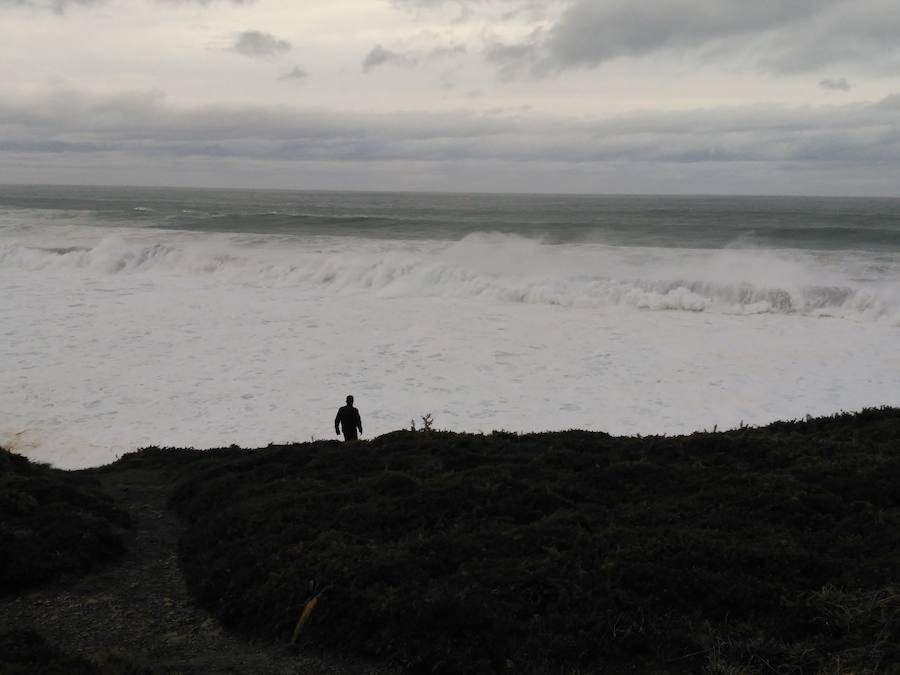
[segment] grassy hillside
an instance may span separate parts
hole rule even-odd
[[[441,673],[707,672],[900,673],[900,410],[884,409],[753,429],[685,437],[618,438],[587,432],[473,435],[433,432],[399,432],[356,444],[322,442],[252,451],[226,449],[210,453],[149,449],[121,461],[166,463],[181,474],[172,502],[188,523],[179,554],[192,592],[228,626],[281,641],[288,640],[307,601],[318,598],[299,639],[393,661],[414,671]]]

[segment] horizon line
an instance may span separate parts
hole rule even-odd
[[[237,191],[352,194],[397,194],[455,196],[476,195],[486,196],[551,197],[652,197],[675,198],[741,198],[859,200],[871,199],[890,200],[900,200],[900,195],[866,194],[861,195],[800,193],[722,193],[684,192],[578,192],[460,190],[382,189],[367,189],[259,187],[224,185],[220,186],[149,184],[72,183],[64,182],[37,183],[33,182],[0,182],[0,188],[34,187],[137,189],[171,190],[178,191]]]

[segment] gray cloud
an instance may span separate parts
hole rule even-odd
[[[439,7],[450,6],[462,7],[476,5],[486,5],[495,4],[510,5],[514,7],[513,11],[517,11],[521,8],[526,10],[543,6],[557,4],[564,4],[572,0],[391,0],[391,4],[401,9],[431,9]]]
[[[290,71],[279,77],[279,80],[303,80],[309,77],[309,74],[305,71],[296,66],[290,70]]]
[[[400,66],[406,66],[415,65],[414,61],[404,54],[387,49],[380,44],[376,44],[370,51],[362,62],[362,72],[367,73],[380,66],[390,64]]]
[[[840,0],[757,0],[753,2],[742,0],[645,0],[639,3],[623,1],[598,3],[587,0],[579,0],[566,11],[547,37],[546,46],[553,58],[563,65],[595,65],[607,60],[623,56],[639,56],[670,47],[692,48],[712,41],[779,28],[793,22],[806,21],[829,8]]]
[[[153,1],[159,4],[191,4],[208,5],[220,2],[228,3],[238,5],[252,5],[257,0],[155,0]]]
[[[533,75],[545,74],[545,69],[538,66],[541,52],[534,37],[530,42],[515,44],[506,44],[494,43],[487,46],[484,53],[486,60],[496,66],[502,79],[510,80],[529,70]]]
[[[701,59],[733,56],[769,72],[784,73],[812,71],[834,64],[852,62],[871,69],[895,70],[900,63],[900,19],[891,0],[759,0],[755,2],[736,0],[572,0],[547,30],[536,30],[526,39],[510,43],[489,42],[485,54],[489,62],[496,64],[505,78],[526,73],[539,76],[574,67],[594,67],[618,58],[638,58],[661,52],[680,52]]]
[[[152,92],[105,98],[62,92],[32,100],[0,101],[0,136],[8,143],[53,147],[113,147],[124,152],[184,155],[224,154],[228,156],[286,160],[549,161],[580,163],[615,161],[691,163],[706,162],[832,162],[847,161],[900,163],[900,129],[896,124],[900,95],[877,103],[799,108],[755,107],[663,113],[644,113],[592,121],[503,111],[486,112],[363,114],[256,106],[209,106],[182,109],[168,105],[161,94]]]
[[[254,58],[265,57],[285,53],[291,50],[292,46],[291,43],[277,38],[273,34],[257,31],[245,31],[237,35],[234,45],[229,49],[248,57]]]
[[[107,0],[0,0],[0,8],[7,6],[11,6],[28,7],[33,9],[53,11],[58,14],[62,14],[71,6],[88,6],[105,2]]]
[[[63,13],[71,6],[87,6],[103,4],[108,0],[0,0],[0,8],[12,6],[27,7],[40,10],[49,10],[59,14]],[[256,0],[152,0],[158,4],[180,4],[209,5],[218,2],[224,2],[239,5],[251,5]]]
[[[463,4],[464,0],[461,3],[461,0],[391,0],[392,4],[402,9],[423,8],[432,8],[452,4]],[[467,0],[470,2],[479,0]]]
[[[844,78],[827,78],[820,81],[819,84],[820,88],[833,91],[849,91],[851,87],[848,81]]]
[[[370,50],[362,63],[362,71],[367,74],[378,67],[385,65],[391,65],[399,67],[414,67],[424,62],[435,62],[466,54],[468,50],[462,45],[455,45],[436,47],[426,52],[416,51],[409,51],[401,52],[388,49],[379,44]]]
[[[528,188],[609,191],[611,186],[646,191],[741,191],[871,192],[892,193],[900,181],[900,94],[872,104],[791,108],[758,106],[676,112],[649,112],[596,120],[541,115],[518,111],[368,114],[269,106],[206,106],[186,108],[169,105],[159,92],[101,97],[64,91],[35,98],[0,101],[0,180],[25,180],[24,166],[41,167],[46,180],[54,166],[95,166],[107,180],[127,180],[108,167],[129,166],[146,182],[148,167],[166,167],[168,162],[202,167],[212,183],[220,166],[231,163],[238,175],[251,163],[278,185],[291,166],[315,176],[318,166],[341,186],[402,187],[402,179],[415,179],[406,186],[429,187],[423,176],[453,175],[456,182],[444,182],[444,189]],[[361,182],[340,183],[340,164]],[[384,171],[378,182],[366,177],[365,165]],[[172,178],[162,168],[155,182]],[[605,181],[591,187],[588,176]]]
[[[892,0],[858,0],[837,5],[832,11],[825,13],[803,26],[803,30],[781,31],[774,35],[760,59],[763,67],[779,73],[797,73],[829,68],[837,64],[850,64],[868,71],[894,74],[900,64],[900,42],[896,39],[900,32],[900,17]]]
[[[431,50],[425,55],[426,60],[437,61],[458,56],[465,55],[467,51],[466,47],[462,45],[451,45],[453,46],[438,47]]]
[[[500,18],[503,22],[520,20],[531,21],[540,21],[549,16],[558,14],[561,9],[571,4],[572,0],[391,0],[392,4],[398,9],[413,13],[418,13],[448,7],[453,7],[458,11],[458,15],[451,22],[458,24],[476,20],[484,13],[478,10],[492,10],[501,9]]]

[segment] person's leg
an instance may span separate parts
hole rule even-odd
[[[351,430],[345,430],[343,433],[345,441],[357,440],[357,433],[355,429]]]

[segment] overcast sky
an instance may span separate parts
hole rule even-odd
[[[900,15],[893,0],[77,0],[0,0],[0,183],[66,183],[298,188],[663,193],[900,195]]]

